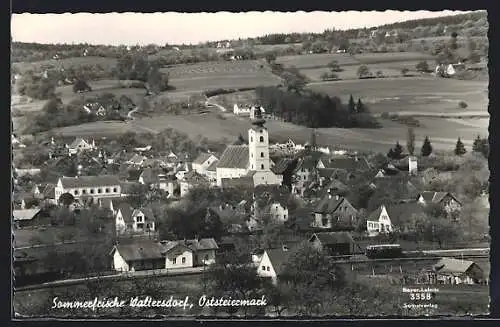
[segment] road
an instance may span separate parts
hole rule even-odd
[[[221,110],[221,111],[226,112],[227,112],[227,109],[224,107],[216,103],[212,102],[210,102],[210,99],[207,99],[207,101],[205,103],[207,107],[212,106],[214,106]]]
[[[139,109],[139,107],[135,107],[134,109],[128,112],[127,117],[129,120],[125,123],[130,124],[137,128],[150,133],[156,134],[159,132],[158,131],[145,126],[137,123],[136,121],[136,117],[133,116],[133,113],[137,112]]]

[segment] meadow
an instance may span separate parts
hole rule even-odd
[[[356,65],[360,62],[352,56],[348,54],[335,54],[326,53],[324,54],[309,54],[303,55],[281,56],[276,59],[276,62],[284,65],[288,67],[290,66],[294,66],[300,70],[308,68],[312,68],[325,67],[333,60],[337,60],[340,66],[345,65]]]
[[[12,66],[17,69],[19,69],[20,73],[23,74],[27,71],[32,70],[39,70],[45,67],[49,66],[57,69],[66,68],[71,66],[92,65],[101,65],[105,70],[109,70],[115,67],[117,63],[117,59],[115,58],[104,57],[90,56],[84,57],[76,57],[54,60],[56,59],[40,61],[32,62],[20,62],[12,63]]]

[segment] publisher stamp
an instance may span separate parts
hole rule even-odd
[[[439,293],[439,289],[437,288],[424,287],[416,288],[411,288],[403,287],[402,292],[408,295],[407,302],[403,303],[403,308],[412,310],[413,309],[437,309],[439,306],[431,301],[435,298],[437,293]]]

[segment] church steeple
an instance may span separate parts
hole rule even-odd
[[[267,128],[263,125],[265,125],[265,121],[262,117],[261,109],[255,107],[254,115],[254,119],[252,119],[252,127],[248,130],[249,152],[249,169],[252,171],[270,171],[269,143],[269,138]]]
[[[254,109],[253,107],[254,113],[252,121],[252,125],[259,127],[263,127],[266,121],[265,120],[262,115],[262,112],[259,107],[255,107]]]

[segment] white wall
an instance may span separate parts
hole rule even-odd
[[[265,252],[262,258],[262,259],[257,268],[257,274],[261,277],[268,277],[272,278],[274,284],[277,280],[277,275],[273,268],[268,256]]]
[[[176,268],[180,268],[193,267],[193,255],[191,251],[182,247],[178,247],[171,250],[166,256],[166,268],[171,269]],[[183,256],[186,259],[184,264],[183,265],[182,260]],[[176,260],[174,265],[173,261],[174,257]]]
[[[275,174],[271,171],[257,171],[253,176],[254,184],[255,186],[260,185],[281,185],[282,183],[283,178],[281,175],[277,175]]]
[[[248,170],[247,169],[233,168],[217,168],[216,171],[217,180],[217,184],[218,186],[222,186],[222,179],[225,178],[238,178],[247,174]]]
[[[127,263],[121,256],[117,250],[115,250],[113,257],[113,266],[116,271],[129,271],[129,266]]]

